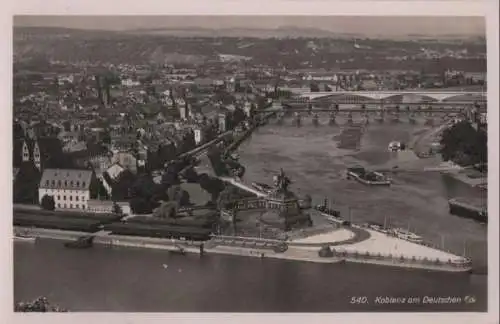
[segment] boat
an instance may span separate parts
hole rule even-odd
[[[485,207],[481,207],[482,203],[481,201],[477,201],[469,198],[461,197],[456,197],[458,198],[453,198],[448,201],[450,214],[466,218],[470,218],[483,223],[487,223],[488,217],[487,209]]]
[[[26,234],[15,234],[14,237],[14,242],[20,242],[31,243],[35,243],[36,239],[36,237],[35,236],[31,236]]]
[[[390,233],[390,230],[388,229],[382,224],[377,223],[373,222],[368,222],[365,226],[370,229],[378,232],[386,234]]]
[[[420,236],[407,230],[399,228],[395,228],[390,231],[397,237],[401,239],[415,243],[419,243],[419,244],[423,243],[423,238]]]
[[[362,167],[351,167],[347,169],[347,179],[354,179],[359,182],[367,185],[371,185],[386,186],[390,185],[392,181],[387,177],[381,173],[373,171],[369,171]]]
[[[93,246],[93,241],[94,237],[92,236],[84,236],[79,238],[75,241],[67,242],[63,245],[68,248],[79,249],[84,249],[89,248]]]
[[[389,143],[388,147],[388,151],[391,152],[397,152],[405,150],[406,146],[404,143],[397,141],[393,141]]]

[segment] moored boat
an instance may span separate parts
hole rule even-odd
[[[362,167],[351,167],[347,169],[347,179],[354,179],[363,184],[370,185],[387,186],[391,184],[392,180],[381,173],[373,171],[369,171]]]
[[[391,232],[397,237],[401,239],[415,243],[419,243],[419,244],[423,243],[423,238],[420,236],[407,230],[399,228],[394,228],[396,229],[391,229]]]
[[[486,208],[481,206],[483,202],[474,200],[467,198],[453,198],[448,201],[450,214],[466,218],[470,218],[483,223],[487,223],[488,219],[488,214]]]
[[[15,235],[14,236],[14,242],[20,242],[31,243],[35,243],[36,239],[36,237],[24,234],[17,234]]]
[[[76,241],[67,242],[63,245],[68,248],[79,249],[84,249],[89,248],[93,246],[93,241],[94,237],[92,236],[86,236],[78,238]]]

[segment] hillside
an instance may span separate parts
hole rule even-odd
[[[240,30],[226,31],[222,34],[234,36],[220,36],[220,30],[187,29],[177,30],[140,30],[122,32],[52,28],[16,27],[14,31],[14,62],[20,62],[40,59],[69,62],[120,63],[142,64],[159,63],[177,64],[186,63],[191,65],[218,59],[218,54],[245,56],[253,59],[253,64],[264,64],[272,66],[285,66],[289,68],[306,68],[310,66],[330,68],[359,69],[403,69],[439,71],[444,67],[469,71],[484,71],[486,67],[485,59],[461,59],[445,58],[437,62],[421,59],[401,61],[386,59],[392,56],[405,56],[420,53],[422,47],[432,50],[440,51],[467,48],[468,54],[485,53],[485,43],[457,41],[441,42],[434,40],[393,40],[371,39],[349,36],[328,38],[320,37],[332,33],[314,29],[295,29],[288,27],[271,31],[291,35],[303,35],[307,33],[311,37],[263,38],[264,30]],[[248,33],[250,31],[262,37],[242,37],[237,35]],[[355,40],[362,45],[356,49],[353,45]],[[205,36],[193,36],[202,32]]]

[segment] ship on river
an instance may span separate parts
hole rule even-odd
[[[476,220],[480,222],[487,223],[488,217],[487,209],[484,205],[484,202],[481,200],[464,197],[457,197],[451,199],[448,201],[450,214],[455,215],[460,217],[469,218]]]
[[[362,167],[351,167],[347,169],[346,173],[347,175],[347,179],[353,179],[363,184],[368,185],[383,186],[387,186],[391,185],[392,180],[379,172],[371,171],[367,170]]]

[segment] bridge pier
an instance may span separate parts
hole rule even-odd
[[[278,125],[279,125],[283,124],[284,118],[284,114],[283,112],[279,112],[281,113],[277,114],[277,121],[276,121]]]
[[[384,111],[383,110],[379,112],[377,118],[376,116],[376,120],[380,123],[384,123],[385,115]]]
[[[312,124],[315,126],[319,126],[319,117],[317,113],[314,113],[312,119]]]
[[[409,123],[412,124],[416,124],[415,113],[411,112],[413,113],[410,113],[409,118]]]
[[[400,117],[398,112],[394,113],[392,120],[393,123],[399,123],[400,121]]]
[[[294,118],[294,124],[298,127],[302,126],[301,125],[301,117],[300,113],[295,113]]]
[[[347,123],[348,125],[352,125],[353,123],[353,117],[351,112],[349,112],[347,118]]]
[[[334,112],[331,112],[329,118],[329,125],[331,126],[336,125],[336,116]]]
[[[368,112],[367,114],[366,112],[363,117],[364,119],[364,124],[367,125],[370,123],[369,116]]]

